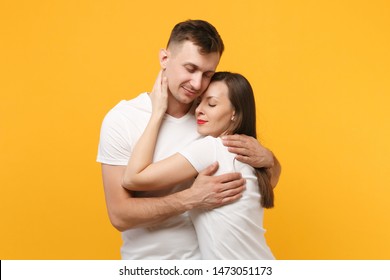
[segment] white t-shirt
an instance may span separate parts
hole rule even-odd
[[[222,143],[221,139],[208,136],[204,138],[196,141],[179,152],[195,167],[195,169],[199,172],[214,162],[219,161],[219,168],[215,176],[229,172],[241,172],[246,181],[246,189],[243,194],[243,197],[233,203],[210,211],[198,210],[191,210],[190,214],[196,230],[200,249],[203,259],[275,259],[265,240],[264,235],[265,231],[263,228],[263,209],[260,204],[260,194],[256,176],[252,167],[235,160],[235,155],[229,152],[227,148]]]
[[[121,250],[122,259],[201,259],[196,234],[187,212],[183,214],[169,219],[156,226],[126,230],[122,234],[123,244]],[[129,101],[122,101],[113,108],[106,116],[102,124],[98,152],[97,161],[108,165],[127,165],[132,150],[145,128],[150,118],[152,109],[150,98],[146,92]],[[196,128],[196,123],[192,110],[181,118],[175,118],[166,114],[160,130],[154,156],[154,161],[161,160],[177,152],[199,138]],[[167,190],[139,193],[143,197],[159,197],[190,186],[190,182],[176,186],[173,190]]]

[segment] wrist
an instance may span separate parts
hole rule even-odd
[[[160,124],[162,121],[163,117],[165,113],[162,113],[152,112],[152,114],[149,122],[155,124]]]
[[[185,211],[184,212],[194,209],[196,206],[196,204],[195,203],[191,201],[191,190],[190,188],[176,193],[177,199],[177,200],[180,204],[181,208]]]
[[[264,163],[263,161],[263,167],[267,169],[272,169],[274,166],[274,157],[273,153],[269,150],[267,150],[268,154],[265,158],[266,159]]]

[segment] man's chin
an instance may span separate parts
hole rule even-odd
[[[180,96],[180,100],[178,100],[179,102],[187,105],[192,104],[197,97],[196,96],[192,96],[184,95],[185,96]]]

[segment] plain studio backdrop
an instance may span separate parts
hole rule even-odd
[[[266,238],[277,259],[390,259],[390,180],[389,174],[390,144],[390,2],[386,0],[360,1],[262,1],[207,1],[201,0],[187,4],[180,0],[160,2],[116,0],[0,1],[0,259],[119,259],[120,235],[111,225],[106,212],[100,165],[95,162],[101,122],[106,113],[122,99],[130,99],[145,91],[151,90],[159,68],[158,50],[165,47],[171,29],[177,22],[189,19],[205,19],[216,25],[227,47],[218,69],[243,73],[249,80],[255,91],[257,106],[259,139],[276,154],[283,167],[281,179],[276,189],[276,208],[265,211]]]

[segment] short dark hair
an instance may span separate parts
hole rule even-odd
[[[211,83],[214,82],[220,81],[225,83],[228,89],[228,97],[235,111],[235,117],[233,126],[230,132],[232,134],[243,134],[257,138],[256,127],[256,108],[253,90],[248,80],[242,74],[227,72],[216,72],[211,79]],[[261,196],[261,205],[265,208],[272,208],[274,205],[274,192],[270,182],[270,178],[266,168],[255,168],[257,179],[258,179],[259,189]]]
[[[210,54],[208,53],[218,52],[221,56],[224,50],[224,45],[221,37],[217,31],[215,27],[208,22],[203,20],[188,20],[183,22],[176,24],[171,33],[170,37],[168,41],[167,46],[168,47],[173,43],[180,43],[184,41],[190,41],[200,48],[200,52],[203,53]]]

